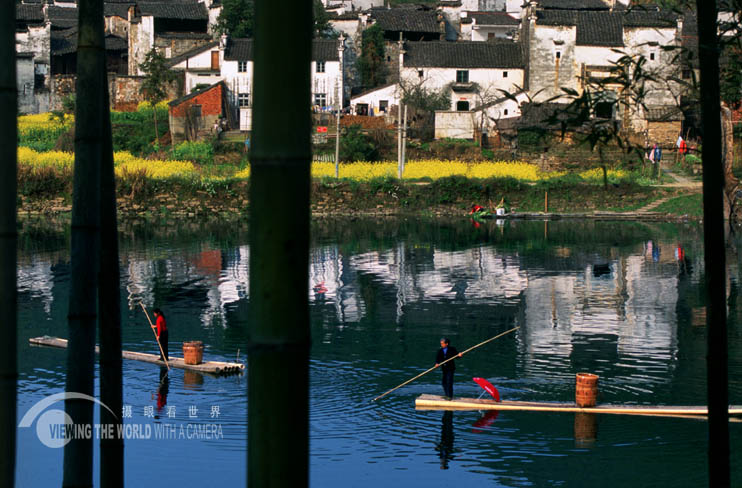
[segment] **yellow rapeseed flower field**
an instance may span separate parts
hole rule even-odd
[[[143,170],[150,178],[161,179],[172,177],[198,177],[199,175],[191,161],[165,160],[147,160],[136,157],[125,151],[114,153],[115,172],[119,177],[125,172],[138,172]],[[74,155],[68,152],[56,151],[50,151],[38,152],[26,147],[18,147],[18,164],[33,168],[39,168],[52,167],[56,169],[72,169],[74,162]]]
[[[503,161],[470,163],[461,161],[419,160],[406,163],[403,179],[408,180],[428,179],[435,180],[446,177],[457,176],[475,179],[502,178],[513,178],[520,181],[536,182],[564,176],[566,171],[545,172],[540,170],[537,165],[523,162],[507,162]],[[180,160],[154,160],[139,158],[126,151],[119,151],[114,154],[115,171],[119,177],[127,173],[145,172],[148,177],[156,179],[165,179],[173,177],[181,177],[215,181],[216,179],[204,173],[193,162]],[[386,177],[397,178],[397,163],[388,161],[379,163],[362,162],[344,163],[339,166],[339,175],[341,179],[364,181]],[[71,170],[74,164],[74,154],[66,152],[54,151],[38,152],[26,147],[18,147],[19,164],[32,168],[43,168],[50,167],[61,170]],[[313,178],[334,178],[335,163],[314,161],[311,166],[311,174]],[[602,169],[597,168],[576,173],[583,180],[597,183],[602,181],[603,176]],[[223,171],[218,179],[249,179],[251,173],[248,167],[231,173]],[[627,178],[628,172],[621,170],[608,170],[608,177],[613,180]]]
[[[18,128],[20,136],[26,136],[30,134],[45,131],[54,131],[68,127],[74,122],[74,117],[69,114],[65,114],[63,122],[47,113],[39,113],[41,114],[25,115],[18,116]]]
[[[497,178],[513,178],[523,181],[540,181],[556,177],[563,176],[566,172],[542,172],[537,165],[523,162],[511,162],[507,161],[468,163],[470,162],[440,160],[407,161],[403,175],[403,179],[413,180],[420,179],[430,179],[435,180],[446,177],[459,176],[478,179]],[[339,177],[361,181],[365,181],[379,177],[397,177],[397,162],[370,163],[366,162],[342,163],[339,167]],[[312,162],[312,176],[316,178],[329,177],[334,177],[334,162]]]

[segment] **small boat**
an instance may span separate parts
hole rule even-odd
[[[190,370],[213,375],[222,375],[239,374],[244,371],[245,365],[241,363],[233,363],[214,361],[206,361],[199,364],[186,364],[183,358],[168,356],[168,365],[172,368]],[[135,360],[165,366],[165,363],[159,359],[159,355],[130,351],[122,351],[122,355],[123,359]],[[67,348],[68,344],[68,340],[55,337],[43,336],[42,337],[30,338],[29,343],[36,346],[44,346],[62,348]],[[99,353],[99,347],[96,345],[96,353]]]
[[[499,402],[493,399],[485,398],[457,398],[449,399],[439,395],[422,394],[415,399],[415,410],[478,410],[556,412],[573,412],[599,414],[614,414],[660,416],[703,418],[708,416],[708,406],[678,406],[616,405],[607,404],[590,407],[579,407],[576,403],[560,402],[532,402],[503,400]],[[729,407],[729,416],[742,416],[742,406],[734,405]]]

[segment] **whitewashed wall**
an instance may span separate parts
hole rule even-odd
[[[472,108],[476,105],[476,101],[484,96],[488,99],[498,98],[502,96],[501,90],[513,93],[524,85],[524,70],[519,68],[502,69],[498,68],[481,68],[471,69],[461,68],[469,71],[469,82],[478,84],[482,91],[480,95],[469,92],[451,92],[451,109],[455,109],[457,102],[463,100],[470,101]],[[456,72],[460,69],[454,68],[420,68],[404,67],[402,71],[402,78],[406,84],[413,85],[421,83],[426,89],[438,91],[456,81]],[[418,72],[422,70],[423,74],[422,79]]]
[[[364,93],[356,97],[352,98],[350,104],[352,113],[356,114],[356,108],[358,104],[367,104],[369,109],[373,109],[374,116],[386,115],[379,109],[380,104],[379,102],[383,100],[387,100],[389,109],[393,106],[398,106],[399,102],[398,85],[394,84],[380,88],[376,90]]]

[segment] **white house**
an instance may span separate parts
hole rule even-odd
[[[468,12],[466,11],[461,13],[461,34],[464,39],[475,41],[486,41],[494,38],[513,39],[520,27],[520,21],[508,13],[504,12]]]
[[[399,84],[393,83],[364,92],[356,96],[351,99],[350,106],[352,113],[359,115],[371,115],[378,116],[389,115],[393,107],[398,107],[400,96]]]
[[[562,96],[560,102],[568,102],[563,87],[581,93],[597,81],[610,75],[618,60],[627,55],[638,61],[642,55],[645,63],[642,69],[662,80],[668,80],[679,67],[675,59],[676,53],[662,48],[680,45],[682,25],[675,13],[654,8],[626,10],[621,2],[603,2],[599,0],[587,0],[583,2],[544,0],[540,2],[532,2],[528,9],[526,36],[522,40],[527,46],[529,62],[528,88],[538,102]],[[614,102],[618,100],[631,101],[631,94],[622,92],[622,87],[618,85],[601,87],[605,102],[596,107],[596,117],[621,119],[630,127],[640,131],[647,118],[641,103],[631,107]],[[634,84],[633,90],[641,89],[645,92],[643,105],[657,107],[677,105],[682,87],[669,83],[648,81],[642,84]],[[556,9],[550,6],[579,3],[591,10]]]
[[[240,121],[239,126],[240,130],[247,131],[251,130],[252,118],[253,70],[254,60],[253,39],[229,39],[224,35],[219,42],[215,41],[188,51],[170,60],[172,69],[185,72],[185,90],[189,93],[199,85],[211,85],[221,80],[225,82],[230,104],[235,113],[235,118]],[[311,68],[311,81],[312,85],[311,98],[315,111],[329,111],[343,106],[343,67],[344,37],[337,39],[315,39],[313,42]]]

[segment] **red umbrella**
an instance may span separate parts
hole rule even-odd
[[[483,378],[478,377],[474,377],[473,380],[475,382],[481,387],[495,399],[495,401],[500,402],[500,396],[498,390],[487,380]]]

